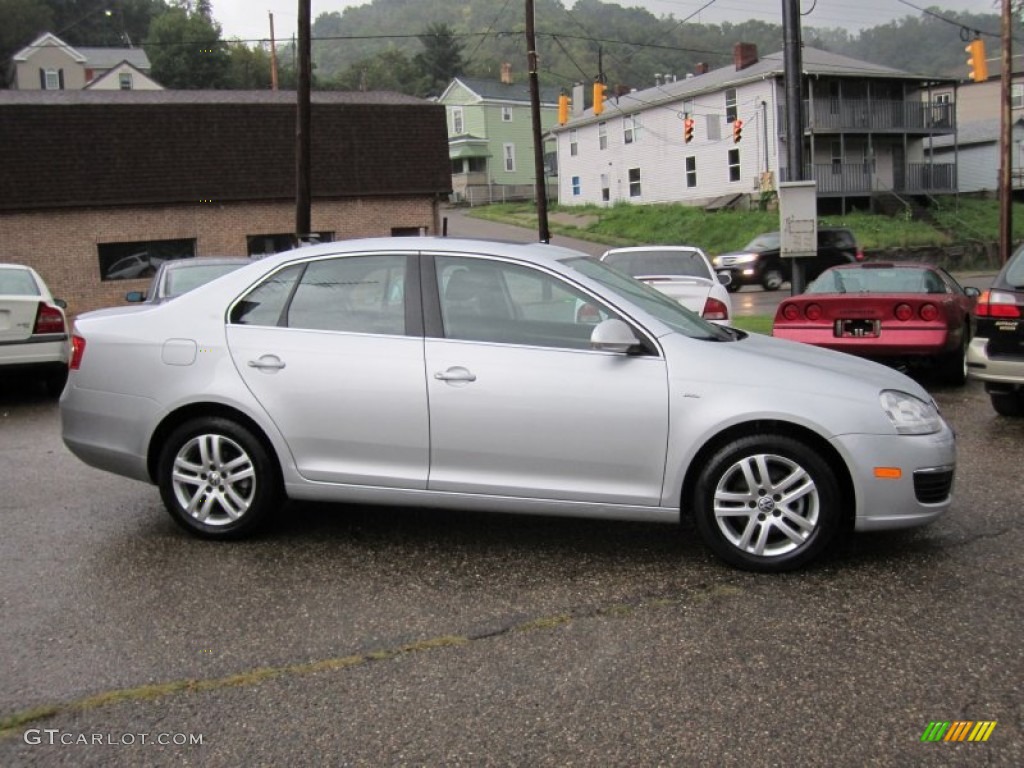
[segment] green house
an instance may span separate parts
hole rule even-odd
[[[510,65],[504,64],[500,81],[460,76],[453,79],[438,100],[446,109],[452,175],[453,201],[473,204],[535,198],[536,180],[529,82],[524,74],[521,82],[514,82]],[[540,87],[540,120],[543,137],[557,124],[559,89],[552,87]],[[551,191],[557,188],[553,165],[554,152],[552,140],[552,151],[545,154],[545,176]]]

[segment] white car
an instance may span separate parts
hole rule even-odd
[[[108,308],[76,318],[70,378],[60,401],[64,443],[76,456],[97,468],[156,484],[174,521],[196,536],[221,539],[246,535],[270,515],[287,511],[283,498],[671,522],[690,514],[712,551],[738,567],[768,572],[796,568],[818,557],[845,529],[876,530],[924,525],[950,508],[954,483],[955,438],[927,391],[902,373],[857,357],[709,323],[665,295],[587,255],[555,246],[427,237],[397,237],[329,243],[266,257],[161,304]]]
[[[67,377],[69,347],[64,301],[54,298],[40,275],[31,267],[14,264],[0,264],[0,375],[26,372],[41,378],[50,394],[57,395],[63,388]]]
[[[721,324],[728,324],[732,316],[732,302],[727,287],[731,279],[728,273],[717,274],[712,267],[710,259],[700,248],[689,246],[650,245],[610,249],[601,256],[602,261],[657,289],[708,320]]]

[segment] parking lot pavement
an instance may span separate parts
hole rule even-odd
[[[941,407],[959,434],[960,459],[954,508],[931,527],[909,532],[855,537],[822,565],[802,573],[761,577],[721,567],[707,553],[688,527],[513,517],[406,509],[295,505],[260,539],[232,544],[196,541],[178,531],[161,508],[156,489],[86,468],[62,449],[56,405],[39,394],[0,393],[1,604],[0,765],[416,765],[1017,766],[1024,763],[1021,717],[1021,537],[1018,469],[1024,459],[1024,422],[996,417],[978,384],[935,391]],[[933,721],[996,722],[987,742],[922,742],[922,734]]]

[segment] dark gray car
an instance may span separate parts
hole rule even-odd
[[[791,259],[781,257],[780,232],[769,232],[757,236],[740,251],[721,254],[714,258],[713,263],[716,271],[726,271],[732,276],[727,290],[736,291],[744,285],[760,285],[766,290],[778,290],[783,284],[791,280]],[[863,260],[863,254],[850,230],[843,228],[818,228],[817,233],[818,248],[815,256],[800,259],[804,269],[805,280],[810,281],[830,267]]]
[[[197,257],[165,261],[161,263],[146,292],[134,291],[128,292],[125,297],[128,302],[160,303],[180,295],[251,262],[250,258],[236,257]]]

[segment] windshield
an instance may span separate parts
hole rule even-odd
[[[724,329],[703,319],[666,295],[599,261],[582,257],[569,259],[562,262],[567,266],[594,280],[613,293],[625,299],[681,334],[692,338],[714,340],[731,340],[735,337]]]
[[[244,263],[228,263],[227,264],[193,265],[168,271],[164,284],[164,297],[176,297],[244,265]]]
[[[610,252],[601,260],[633,277],[654,275],[679,276],[690,276],[711,279],[711,274],[705,259],[695,250],[659,250]]]
[[[759,235],[746,245],[744,250],[751,251],[760,251],[776,249],[780,248],[780,233],[767,233]]]

